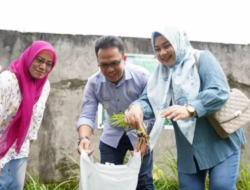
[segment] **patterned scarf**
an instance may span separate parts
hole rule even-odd
[[[151,40],[153,48],[154,50],[154,45],[155,39],[159,34],[163,36],[170,42],[173,47],[175,51],[176,58],[175,63],[172,67],[168,67],[163,64],[159,64],[154,73],[150,76],[147,87],[147,92],[148,98],[153,109],[156,119],[155,124],[150,134],[150,147],[152,150],[156,143],[163,128],[165,118],[160,117],[160,111],[165,109],[169,107],[172,101],[172,105],[179,105],[183,106],[189,102],[197,97],[200,87],[200,80],[199,75],[197,69],[195,65],[195,61],[194,54],[198,56],[199,52],[193,49],[185,33],[176,28],[167,27],[162,30],[153,32]],[[196,122],[196,118],[188,118],[190,119],[176,121],[181,131],[190,143],[191,145],[193,142],[193,140]]]

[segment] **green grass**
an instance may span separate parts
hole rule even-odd
[[[34,177],[28,173],[26,173],[26,178],[28,178],[26,181],[24,188],[24,190],[78,190],[79,188],[79,179],[80,179],[79,175],[71,175],[60,183],[48,184],[42,184],[38,176]],[[65,152],[66,151],[61,150],[61,153],[65,155],[67,159],[69,159],[72,163],[71,167],[75,167],[76,164],[80,170],[80,164],[71,156]],[[58,170],[62,169],[66,169],[64,168],[59,168]]]
[[[156,190],[177,190],[179,189],[178,180],[177,165],[177,161],[172,152],[169,148],[168,150],[168,154],[162,154],[163,161],[159,162],[160,161],[155,161],[153,167],[153,171],[154,185]],[[161,168],[163,167],[165,168],[169,171],[166,173],[164,173]]]
[[[162,161],[154,161],[153,170],[153,174],[155,190],[179,190],[178,180],[177,163],[176,157],[175,157],[170,149],[167,149],[166,153],[162,154]],[[24,190],[76,190],[80,187],[78,186],[79,180],[79,176],[77,175],[72,176],[60,183],[56,184],[41,184],[39,177],[33,177],[27,172],[27,181],[25,185]],[[250,190],[250,182],[249,180],[250,166],[242,162],[241,163],[239,173],[239,178],[237,184],[237,190]],[[62,151],[63,154],[75,164],[76,164],[80,167],[79,163],[69,155]],[[129,154],[126,155],[124,163],[128,161]],[[208,179],[206,185],[206,190],[208,190]],[[167,172],[163,172],[162,168],[166,169]]]
[[[250,183],[249,178],[250,166],[245,164],[244,162],[241,162],[240,171],[239,180],[237,184],[237,190],[250,190]]]
[[[28,179],[24,187],[24,190],[78,190],[79,187],[78,184],[79,183],[74,180],[73,181],[70,179],[64,181],[64,182],[56,184],[42,184],[39,179],[38,177],[34,178],[31,175],[27,173]]]

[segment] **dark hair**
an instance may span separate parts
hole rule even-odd
[[[114,47],[118,48],[119,52],[123,55],[124,55],[124,44],[122,40],[116,36],[113,36],[109,35],[107,36],[103,36],[98,39],[95,44],[95,52],[97,57],[98,55],[97,56],[99,49],[104,49],[112,47]]]

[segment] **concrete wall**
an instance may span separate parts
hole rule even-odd
[[[35,40],[44,40],[50,42],[54,47],[58,55],[58,59],[57,66],[50,75],[51,91],[46,107],[45,113],[41,128],[39,132],[38,140],[34,142],[29,159],[28,172],[38,174],[43,182],[53,182],[60,181],[67,178],[72,173],[78,173],[78,166],[73,164],[69,157],[64,155],[63,151],[78,161],[79,157],[77,153],[77,141],[78,135],[75,129],[75,125],[80,111],[83,93],[87,78],[98,70],[94,49],[94,43],[99,36],[67,35],[38,33],[21,33],[13,31],[6,31],[0,30],[0,65],[4,68],[8,66],[15,59],[19,58],[20,54]],[[192,42],[193,47],[199,49],[207,49],[214,53],[220,62],[227,76],[232,87],[237,87],[244,91],[249,98],[250,96],[250,46],[214,43]],[[125,52],[137,54],[153,54],[149,39],[137,38],[122,38],[125,44]],[[164,130],[158,144],[155,149],[155,160],[161,160],[161,154],[165,152],[168,147],[176,154],[175,140],[173,130]],[[95,156],[99,158],[98,144],[100,135],[103,130],[96,130],[92,137],[92,146],[96,148]],[[250,158],[249,145],[248,142],[242,152],[242,159],[246,162],[250,164]],[[244,128],[247,138],[250,139],[250,125]]]

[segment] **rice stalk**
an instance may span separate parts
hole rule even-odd
[[[120,114],[115,114],[110,117],[107,121],[108,122],[110,122],[114,127],[123,128],[126,132],[127,130],[127,134],[130,133],[135,133],[138,137],[135,148],[136,150],[140,150],[142,153],[141,157],[143,158],[145,154],[146,153],[149,146],[149,136],[146,132],[146,130],[147,126],[143,123],[142,124],[140,127],[140,129],[138,130],[125,123],[125,114],[123,113],[118,113]]]

